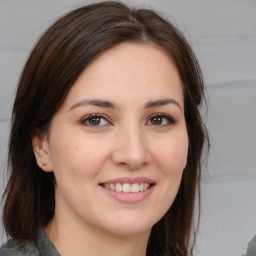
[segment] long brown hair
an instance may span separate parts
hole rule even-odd
[[[156,44],[162,46],[175,62],[181,79],[183,83],[185,111],[185,117],[189,140],[189,147],[187,165],[184,171],[179,191],[173,204],[163,218],[153,226],[147,249],[147,255],[165,256],[169,255],[182,256],[192,255],[196,228],[194,216],[196,192],[198,192],[200,203],[200,184],[202,151],[204,143],[208,137],[198,109],[202,101],[204,93],[204,87],[200,68],[192,50],[180,31],[171,23],[153,11],[146,9],[133,9],[119,2],[110,1],[85,6],[72,11],[59,19],[44,33],[32,51],[26,63],[20,78],[13,108],[8,160],[10,175],[3,197],[5,201],[3,212],[3,222],[7,234],[14,239],[34,239],[38,228],[45,226],[53,218],[55,205],[54,190],[54,174],[42,171],[37,165],[33,151],[31,140],[31,133],[42,133],[46,132],[54,115],[59,109],[72,86],[86,66],[97,56],[107,49],[125,41]]]

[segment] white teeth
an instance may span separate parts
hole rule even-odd
[[[131,193],[129,192],[136,193],[141,192],[149,188],[150,187],[150,183],[134,183],[132,184],[126,183],[122,184],[118,183],[115,184],[111,183],[109,184],[105,184],[103,185],[104,187],[112,190],[118,192]]]
[[[134,183],[136,184],[132,184],[131,188],[131,192],[132,192],[136,193],[140,191],[140,187],[138,183]]]
[[[122,192],[123,190],[123,188],[121,184],[119,183],[117,183],[115,187],[115,190],[118,192]]]
[[[125,183],[123,185],[123,192],[127,193],[131,192],[131,184]]]
[[[111,190],[115,190],[115,185],[114,184],[110,184],[110,188]]]

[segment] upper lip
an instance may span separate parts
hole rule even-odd
[[[99,184],[112,184],[110,183],[114,184],[119,183],[121,184],[126,183],[130,184],[139,183],[147,183],[154,184],[157,182],[152,179],[145,177],[118,177],[120,178],[116,178],[104,181]]]

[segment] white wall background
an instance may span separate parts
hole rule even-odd
[[[209,105],[208,124],[212,144],[210,154],[208,171],[204,173],[202,188],[202,207],[201,226],[196,255],[201,256],[227,256],[240,255],[246,252],[247,243],[256,233],[256,70],[256,0],[160,0],[132,0],[126,2],[138,5],[145,4],[168,14],[170,18],[176,20],[191,42],[199,59],[204,73],[210,101]],[[93,1],[71,0],[0,0],[0,176],[0,192],[2,193],[5,180],[3,174],[6,169],[6,157],[9,129],[9,122],[15,87],[21,70],[31,48],[41,32],[59,15],[71,9]],[[0,243],[4,241],[4,236],[0,236]]]

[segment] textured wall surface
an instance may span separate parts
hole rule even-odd
[[[166,13],[170,19],[178,23],[192,44],[201,64],[205,77],[205,81],[208,89],[209,109],[207,121],[212,145],[209,160],[208,170],[203,174],[201,227],[200,229],[196,255],[201,256],[221,256],[240,255],[246,252],[247,243],[256,233],[256,105],[256,0],[149,0],[125,1],[139,6],[149,6]],[[0,0],[0,176],[0,192],[2,191],[5,183],[4,173],[6,169],[6,156],[9,127],[9,122],[15,87],[22,67],[33,44],[43,30],[59,15],[74,8],[93,1],[65,0],[46,0],[42,1],[28,0]],[[0,242],[4,241],[4,236],[0,234]]]

